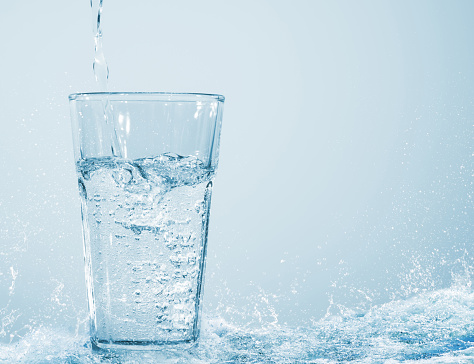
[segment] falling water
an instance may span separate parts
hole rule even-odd
[[[103,39],[102,34],[101,21],[103,5],[103,0],[91,0],[91,5],[93,17],[93,29],[95,48],[93,67],[95,78],[99,86],[100,91],[107,91],[108,85],[109,69],[105,57],[103,49]]]
[[[91,0],[91,5],[93,17],[93,29],[95,48],[93,67],[94,74],[100,90],[102,92],[108,92],[108,86],[109,70],[103,49],[103,38],[101,22],[103,6],[103,0]],[[104,128],[106,131],[106,135],[110,135],[110,148],[112,156],[122,157],[120,146],[114,125],[113,111],[113,107],[107,94],[103,100],[104,116]]]

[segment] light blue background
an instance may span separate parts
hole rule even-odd
[[[451,285],[452,275],[469,268],[472,237],[474,51],[473,1],[222,1],[105,1],[103,17],[104,49],[110,70],[110,91],[164,91],[221,93],[226,96],[219,171],[213,195],[204,311],[238,322],[259,324],[276,319],[290,325],[303,325],[344,307],[361,310],[376,304]],[[88,1],[28,1],[3,3],[0,13],[0,165],[3,172],[0,189],[0,341],[16,340],[33,327],[41,325],[83,331],[86,314],[79,199],[76,185],[67,94],[97,90],[92,71],[93,47],[91,12]]]

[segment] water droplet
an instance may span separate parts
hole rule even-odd
[[[193,233],[190,234],[182,237],[181,243],[180,246],[186,248],[192,246],[194,243],[195,238],[195,234]]]
[[[197,259],[196,255],[192,254],[194,255],[189,255],[188,258],[188,264],[193,265],[195,265],[197,260]]]
[[[202,213],[204,209],[204,200],[201,200],[197,201],[195,205],[195,209],[196,213],[201,214],[202,214]]]

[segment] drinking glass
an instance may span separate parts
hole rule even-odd
[[[69,95],[70,103],[75,157],[81,205],[86,278],[90,316],[91,341],[95,348],[106,349],[128,348],[133,349],[157,349],[169,345],[192,345],[199,336],[200,310],[205,264],[212,186],[218,162],[220,135],[224,97],[220,95],[173,93],[83,93]]]

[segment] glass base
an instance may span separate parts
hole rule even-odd
[[[161,351],[165,350],[169,351],[176,350],[184,350],[192,348],[197,345],[197,340],[190,340],[175,342],[147,341],[113,341],[115,342],[91,339],[92,350],[102,353],[124,351]]]

